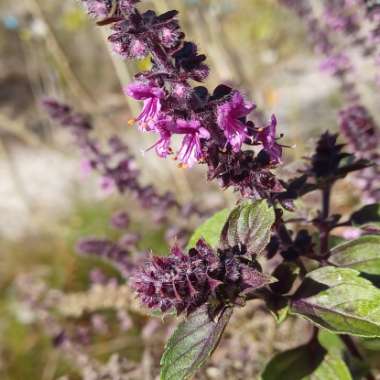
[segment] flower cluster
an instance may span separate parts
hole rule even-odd
[[[325,1],[323,14],[318,17],[310,1],[279,0],[286,6],[290,8],[306,22],[312,42],[318,52],[322,53],[326,57],[320,67],[335,77],[340,83],[340,87],[348,105],[340,113],[340,128],[342,133],[346,138],[351,149],[359,158],[363,158],[373,162],[375,166],[367,168],[355,176],[355,184],[365,193],[368,202],[379,200],[380,186],[380,176],[378,172],[379,155],[377,149],[379,142],[379,130],[367,109],[359,103],[360,97],[355,80],[355,68],[347,50],[347,46],[361,49],[361,54],[366,58],[373,58],[376,65],[380,65],[380,56],[378,39],[380,31],[379,20],[376,16],[380,10],[379,6],[376,2],[360,0],[341,0]],[[343,43],[337,39],[338,31],[344,38]],[[379,83],[380,75],[374,81]]]
[[[128,13],[133,9],[133,5],[139,2],[139,0],[82,0],[87,8],[88,12],[92,15],[97,18],[120,17],[124,14]]]
[[[310,171],[316,178],[324,178],[334,176],[336,176],[341,165],[341,160],[347,156],[347,153],[343,152],[344,144],[337,144],[338,134],[332,134],[327,131],[322,135],[317,144],[316,149],[314,154],[311,158],[311,162]]]
[[[378,23],[379,19],[374,16],[379,11],[379,5],[374,2],[367,2],[363,0],[327,0],[323,2],[322,10],[319,14],[310,0],[297,1],[291,0],[278,0],[284,5],[291,9],[306,23],[311,40],[316,50],[325,56],[325,60],[321,66],[337,78],[341,83],[341,88],[348,102],[355,102],[360,98],[353,79],[355,68],[350,57],[346,53],[347,47],[351,46],[352,48],[359,49],[360,54],[366,59],[371,58],[375,66],[379,66],[379,58],[380,54],[378,41],[380,28]],[[374,79],[377,84],[379,74],[376,74]],[[367,13],[364,11],[367,6]]]
[[[354,105],[340,111],[340,129],[345,136],[351,149],[358,157],[366,159],[373,163],[374,165],[357,174],[356,179],[356,184],[362,191],[368,202],[380,202],[380,171],[379,167],[380,161],[379,147],[380,141],[380,130],[373,118],[365,107],[361,105]]]
[[[378,1],[372,0],[360,0],[366,8],[367,13],[370,18],[376,20],[380,20],[380,5]]]
[[[130,152],[128,146],[122,142],[120,138],[116,136],[111,137],[108,142],[109,150],[107,151],[102,150],[98,141],[91,137],[90,133],[93,128],[91,122],[85,115],[74,112],[72,108],[67,105],[51,99],[45,99],[43,105],[51,118],[65,127],[69,128],[82,152],[87,169],[94,170],[100,173],[102,177],[102,188],[116,188],[121,194],[129,192],[136,197],[143,208],[152,210],[155,220],[160,221],[165,219],[170,209],[177,209],[181,215],[185,217],[192,215],[199,215],[202,213],[192,204],[180,205],[176,200],[173,193],[167,192],[163,194],[159,194],[153,185],[143,185],[140,181],[140,172],[137,167],[134,157]]]
[[[77,249],[80,254],[93,256],[105,261],[111,264],[117,268],[124,277],[128,278],[133,271],[136,267],[136,261],[131,257],[130,253],[122,243],[123,241],[116,243],[110,240],[105,239],[91,238],[84,238],[77,244]]]
[[[352,105],[340,111],[340,129],[355,152],[361,154],[362,156],[370,153],[378,148],[380,140],[380,132],[373,118],[365,107],[361,105]]]
[[[143,102],[142,112],[129,123],[136,123],[141,131],[155,134],[158,138],[152,147],[160,157],[172,156],[178,163],[180,167],[189,167],[199,162],[207,164],[210,178],[218,179],[225,187],[231,186],[247,196],[258,197],[263,196],[270,197],[272,192],[277,190],[271,169],[275,168],[282,160],[282,147],[277,141],[276,132],[277,122],[274,116],[267,125],[257,125],[247,119],[255,108],[240,92],[225,85],[220,85],[211,93],[203,86],[192,87],[191,81],[201,82],[207,78],[209,70],[205,62],[206,56],[199,53],[196,44],[184,40],[185,36],[178,24],[176,10],[159,15],[150,10],[142,13],[135,6],[135,2],[127,1],[129,7],[127,12],[116,12],[117,17],[110,18],[112,34],[108,37],[114,51],[126,59],[139,59],[150,55],[152,63],[151,69],[137,74],[135,82],[125,87],[125,93],[136,100]],[[243,152],[243,145],[257,146],[261,147],[261,151],[256,157],[253,148]],[[87,0],[87,7],[91,10],[91,5],[100,2]],[[248,158],[250,162],[249,169],[245,164]],[[97,17],[104,17],[102,11]],[[235,163],[231,168],[230,162]]]
[[[156,309],[166,312],[175,309],[178,314],[184,312],[189,313],[208,301],[210,297],[214,296],[224,303],[235,301],[236,297],[245,291],[252,291],[268,284],[268,277],[262,274],[251,261],[243,258],[243,253],[237,248],[215,252],[205,241],[201,240],[186,254],[176,246],[172,248],[171,255],[167,257],[152,257],[141,270],[136,272],[132,284],[141,302],[149,308]]]

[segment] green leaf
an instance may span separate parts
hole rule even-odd
[[[380,236],[374,235],[364,236],[357,239],[339,245],[332,249],[329,261],[330,263],[339,267],[345,267],[355,269],[359,271],[374,275],[380,275]]]
[[[261,380],[339,380],[352,380],[349,370],[343,360],[336,356],[326,353],[326,350],[317,343],[310,343],[291,350],[283,352],[275,356],[267,365],[261,376]]]
[[[327,354],[321,364],[314,373],[310,375],[307,379],[314,380],[352,380],[351,374],[345,362],[338,356]]]
[[[340,356],[343,352],[345,350],[345,346],[341,339],[340,339],[339,335],[333,333],[325,329],[320,329],[318,335],[318,339],[320,343],[329,353],[334,355],[336,356]]]
[[[285,261],[276,267],[272,274],[272,275],[277,281],[270,285],[272,291],[277,294],[284,294],[289,293],[295,281],[299,274],[299,267],[295,263],[291,262],[287,262]]]
[[[243,244],[246,246],[248,254],[260,255],[262,253],[269,242],[271,234],[271,229],[275,221],[275,215],[273,207],[270,207],[266,200],[261,200],[253,203],[245,203],[235,208],[231,213],[223,229],[221,237],[221,244],[223,248],[233,247],[239,244]]]
[[[326,352],[319,344],[310,344],[302,346],[278,354],[271,359],[261,375],[261,380],[301,380],[315,371],[320,365],[323,362]]]
[[[291,313],[301,315],[318,325],[336,333],[344,333],[358,336],[369,337],[375,337],[380,336],[380,290],[374,286],[371,282],[361,277],[359,272],[355,270],[346,268],[324,267],[311,272],[307,275],[291,303]]]
[[[287,304],[281,308],[270,310],[270,311],[274,318],[277,324],[281,324],[288,318],[289,314],[289,305]]]
[[[217,247],[219,242],[221,233],[229,215],[229,209],[223,209],[215,214],[201,225],[195,231],[191,237],[187,246],[187,250],[195,246],[198,240],[202,238],[210,245],[215,248]]]
[[[167,343],[164,353],[161,360],[161,380],[185,380],[190,379],[199,368],[204,365],[217,346],[228,322],[232,314],[233,308],[226,308],[215,321],[211,319],[206,304],[193,313],[179,325]]]
[[[366,349],[372,351],[380,351],[380,339],[378,338],[362,338],[360,342],[360,345]]]
[[[359,226],[365,225],[372,224],[379,226],[380,226],[380,203],[376,203],[374,204],[366,205],[359,210],[352,214],[351,219],[351,221],[354,225]]]

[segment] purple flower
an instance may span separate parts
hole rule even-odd
[[[162,45],[168,48],[172,48],[177,46],[180,40],[184,37],[184,33],[181,30],[176,20],[174,20],[158,29],[158,34],[160,41]]]
[[[77,245],[77,250],[79,254],[91,257],[95,257],[100,259],[112,265],[119,270],[121,274],[128,278],[131,273],[135,270],[135,262],[131,259],[130,254],[126,249],[119,244],[107,239],[101,239],[93,237],[88,237],[80,240]]]
[[[157,118],[161,110],[161,100],[165,94],[164,90],[156,86],[151,83],[136,82],[129,85],[125,88],[125,93],[131,97],[137,100],[143,100],[144,103],[142,111],[135,121],[138,121],[141,129],[144,130],[152,130],[154,127],[154,122]]]
[[[87,9],[90,14],[97,18],[105,18],[109,16],[117,15],[121,15],[125,13],[130,12],[134,5],[140,1],[138,0],[83,0],[84,3]]]
[[[159,134],[159,138],[157,142],[148,149],[149,150],[155,148],[157,154],[161,157],[165,158],[172,153],[171,143],[171,139],[175,123],[173,121],[170,117],[165,117],[163,116],[151,124],[150,128]]]
[[[150,42],[153,34],[156,42],[159,42],[166,51],[175,51],[180,45],[184,37],[184,33],[180,29],[178,22],[175,18],[177,14],[175,10],[160,15],[156,15],[155,11],[149,10],[141,14],[127,9],[128,16],[125,18],[124,6],[120,5],[120,11],[116,12],[116,16],[121,15],[115,19],[112,27],[113,33],[109,38],[114,51],[124,58],[140,59],[146,57],[150,52],[158,59],[162,59],[162,52],[157,50],[152,49],[152,45]]]
[[[139,38],[135,36],[132,39],[132,35],[117,32],[109,37],[109,41],[112,43],[112,47],[113,51],[119,55],[124,58],[141,59],[145,58],[148,54],[148,47],[145,42],[143,38]]]
[[[93,169],[93,166],[91,160],[87,159],[82,159],[80,163],[80,172],[83,177],[87,177],[88,176],[92,173]]]
[[[126,233],[120,238],[119,243],[121,245],[119,246],[131,248],[129,247],[134,247],[138,244],[141,239],[141,237],[139,234],[135,233]]]
[[[176,157],[180,162],[182,166],[187,167],[191,167],[197,162],[203,159],[204,157],[201,143],[201,139],[207,140],[210,138],[210,134],[207,129],[203,128],[199,120],[186,120],[178,119],[176,123],[175,133],[180,134],[185,134],[180,148],[177,153]]]
[[[100,179],[100,187],[101,191],[104,196],[107,196],[111,194],[115,191],[116,187],[115,182],[112,177],[104,176]]]
[[[276,135],[277,121],[276,116],[272,115],[270,123],[267,127],[259,131],[257,138],[263,145],[264,149],[269,156],[272,163],[277,164],[281,162],[282,154],[282,146],[276,142]]]
[[[246,124],[242,120],[256,107],[252,103],[246,102],[241,93],[240,94],[237,90],[228,101],[217,108],[217,120],[219,127],[223,130],[228,143],[230,144],[235,152],[239,151],[244,141],[249,137]]]
[[[96,0],[86,0],[88,1],[84,1],[85,6],[86,6],[89,13],[95,17],[99,18],[103,18],[107,17],[111,10],[112,6],[112,1]]]
[[[337,53],[327,58],[321,63],[320,68],[323,71],[325,71],[331,75],[337,75],[343,72],[346,72],[352,69],[352,65],[349,57],[345,54],[341,53]]]
[[[111,226],[117,229],[121,229],[122,230],[128,228],[128,227],[130,223],[130,218],[128,213],[124,211],[119,211],[113,215],[110,222]]]
[[[118,0],[119,6],[121,13],[127,13],[133,10],[134,6],[141,1],[139,0]]]

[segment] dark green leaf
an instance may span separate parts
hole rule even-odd
[[[332,249],[329,261],[330,263],[339,267],[345,267],[355,269],[359,271],[374,275],[380,275],[380,236],[374,235],[367,236],[364,236],[352,241],[349,241],[339,245]]]
[[[321,364],[326,354],[326,350],[322,348],[319,344],[315,343],[297,347],[297,348],[280,353],[270,360],[261,376],[261,380],[301,380],[313,373]]]
[[[282,323],[288,318],[289,314],[289,306],[288,302],[284,302],[282,303],[277,300],[278,301],[274,301],[271,303],[267,303],[267,306],[272,315],[277,323],[280,324]]]
[[[203,306],[193,313],[179,325],[171,337],[168,342],[161,360],[161,380],[185,380],[191,378],[198,369],[204,365],[217,346],[224,330],[232,314],[232,308],[226,308],[215,321],[210,318],[207,306]]]
[[[351,220],[353,224],[358,226],[362,225],[373,224],[380,226],[380,204],[378,203],[374,203],[376,204],[372,204],[364,206],[364,207],[352,214],[351,219]]]
[[[288,293],[291,289],[299,273],[299,267],[295,263],[291,262],[283,262],[273,271],[272,275],[277,281],[270,285],[272,291],[277,294],[284,294]]]
[[[337,356],[326,353],[326,350],[317,343],[309,343],[309,344],[281,353],[274,357],[268,364],[261,376],[261,380],[348,380],[352,380],[349,370],[343,360]]]
[[[240,244],[244,244],[246,246],[248,254],[260,255],[262,253],[269,242],[271,233],[271,229],[275,221],[275,215],[274,210],[264,199],[253,203],[246,203],[237,207],[232,211],[222,232],[221,241],[221,246],[224,248],[233,247]]]
[[[380,351],[380,338],[362,338],[361,342],[361,346],[368,350],[373,351]]]
[[[215,214],[196,229],[189,241],[187,248],[189,249],[195,246],[198,240],[202,238],[210,245],[215,248],[218,244],[220,239],[221,232],[226,222],[229,215],[229,209],[223,209]]]
[[[374,286],[371,282],[361,277],[359,272],[355,270],[346,268],[324,267],[307,274],[300,288],[297,292],[291,304],[291,312],[305,317],[319,326],[324,327],[333,332],[368,337],[373,337],[380,336],[380,290]]]

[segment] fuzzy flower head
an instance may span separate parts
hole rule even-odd
[[[130,31],[130,25],[127,21],[123,20],[116,23],[111,27],[114,33],[109,36],[108,39],[110,41],[113,51],[125,59],[142,59],[148,55],[149,51],[147,43],[143,33],[133,32]]]
[[[104,18],[116,15],[121,15],[131,11],[135,5],[140,1],[138,0],[83,0],[83,2],[86,7],[89,14],[97,18]]]
[[[112,0],[88,0],[84,1],[84,5],[85,5],[89,14],[92,15],[97,18],[103,18],[107,17],[110,13],[112,8]]]
[[[276,116],[272,115],[270,123],[267,127],[259,131],[257,138],[262,144],[266,153],[267,153],[270,158],[271,163],[275,164],[279,164],[281,162],[282,154],[282,146],[277,143],[276,137],[277,121]]]
[[[217,112],[217,121],[219,126],[223,131],[228,143],[230,144],[235,152],[238,152],[245,140],[249,137],[247,127],[243,120],[255,107],[252,103],[246,102],[241,93],[236,91],[228,101],[218,107]]]
[[[136,82],[129,85],[125,89],[125,93],[129,96],[137,100],[143,100],[143,108],[140,114],[136,120],[138,122],[141,129],[149,131],[153,129],[155,120],[157,119],[161,110],[161,99],[163,99],[166,94],[162,88],[158,87],[151,83]]]
[[[187,315],[209,300],[210,296],[215,296],[220,292],[231,301],[240,294],[248,289],[252,290],[260,288],[268,284],[268,277],[241,260],[241,254],[238,249],[230,249],[216,253],[204,240],[200,240],[195,247],[186,254],[176,246],[172,250],[170,256],[164,257],[153,256],[141,269],[136,272],[132,281],[132,285],[142,303],[151,309],[158,309],[165,312],[175,309],[179,314],[185,311]]]
[[[221,283],[216,277],[219,270],[220,263],[214,251],[203,242],[198,242],[196,249],[191,249],[188,256],[177,247],[172,248],[171,255],[167,257],[152,257],[150,261],[134,277],[132,286],[136,291],[138,296],[143,304],[152,309],[160,309],[163,313],[175,308],[178,314],[185,310],[190,311],[206,302],[209,296]]]
[[[197,162],[203,159],[203,153],[202,148],[201,139],[208,140],[210,137],[210,133],[201,125],[200,121],[196,120],[184,120],[180,119],[176,121],[176,126],[175,131],[177,134],[181,134],[185,135],[182,141],[180,148],[177,153],[176,157],[179,161],[182,166],[187,167],[191,167]]]

